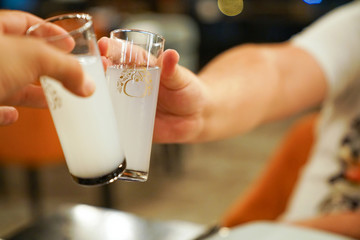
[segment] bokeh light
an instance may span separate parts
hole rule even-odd
[[[310,4],[319,4],[323,1],[321,0],[303,0],[305,3]]]
[[[218,0],[218,6],[221,12],[226,15],[229,16],[235,16],[241,13],[243,9],[243,0]]]

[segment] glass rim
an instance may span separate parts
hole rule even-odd
[[[116,29],[111,31],[110,34],[110,38],[113,37],[113,34],[124,32],[128,32],[141,33],[145,34],[150,35],[159,39],[160,41],[156,42],[159,43],[163,43],[165,42],[165,38],[161,35],[147,30],[138,29],[122,28],[120,29]]]
[[[46,37],[44,38],[50,41],[52,40],[56,40],[60,39],[64,37],[72,36],[76,34],[81,33],[87,30],[93,25],[92,16],[86,13],[71,13],[69,14],[63,14],[55,16],[45,19],[42,21],[29,27],[26,32],[26,35],[30,35],[29,34],[37,29],[44,24],[51,22],[59,21],[67,19],[85,19],[86,21],[82,26],[63,34],[62,34]]]

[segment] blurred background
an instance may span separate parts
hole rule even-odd
[[[35,217],[50,213],[63,204],[74,204],[81,203],[112,208],[136,214],[145,218],[163,220],[182,220],[209,225],[217,222],[228,207],[246,188],[260,172],[269,157],[290,125],[298,116],[285,121],[265,125],[251,132],[235,138],[208,143],[181,145],[166,145],[154,144],[151,161],[149,180],[145,183],[116,182],[104,187],[82,187],[75,184],[70,177],[62,157],[56,156],[56,160],[37,161],[35,156],[22,156],[26,160],[10,159],[11,152],[21,152],[22,138],[27,135],[32,137],[38,134],[45,125],[50,129],[54,126],[44,124],[31,114],[31,134],[25,127],[11,130],[9,135],[1,134],[4,130],[0,127],[0,137],[6,142],[14,141],[13,145],[1,144],[0,149],[0,237],[4,237],[30,221]],[[159,33],[166,38],[166,48],[176,49],[181,55],[180,63],[195,72],[199,71],[208,61],[221,52],[235,45],[250,42],[277,42],[284,41],[330,10],[349,1],[332,0],[316,1],[288,0],[245,0],[243,11],[234,17],[226,16],[218,9],[217,0],[0,0],[1,9],[15,9],[27,11],[44,18],[64,13],[75,12],[88,12],[94,17],[94,27],[98,38],[109,35],[110,31],[116,28],[139,28]],[[58,144],[56,139],[47,140],[43,137],[37,145],[37,152],[50,149],[50,145]],[[19,117],[25,121],[25,113]],[[25,145],[33,141],[25,140]]]

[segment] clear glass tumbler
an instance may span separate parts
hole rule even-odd
[[[143,182],[147,180],[149,170],[155,115],[156,111],[161,68],[158,59],[163,52],[165,39],[160,35],[146,31],[130,29],[116,29],[111,32],[109,43],[109,59],[111,63],[106,72],[106,76],[118,123],[121,142],[125,155],[127,165],[126,169],[119,179],[123,180]]]
[[[106,83],[105,75],[94,32],[92,18],[88,14],[77,13],[57,16],[47,19],[43,22],[30,27],[27,32],[28,36],[43,38],[50,44],[71,54],[79,61],[86,75],[96,83],[96,90],[92,96],[85,98],[76,96],[63,87],[61,83],[43,75],[40,80],[44,91],[66,160],[69,171],[76,182],[83,185],[99,185],[109,183],[116,180],[124,171],[126,164],[123,151],[120,142],[119,132],[112,103]]]

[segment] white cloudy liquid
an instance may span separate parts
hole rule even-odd
[[[120,132],[120,136],[126,160],[126,170],[132,170],[144,172],[148,172],[150,160],[154,124],[159,86],[160,74],[160,68],[152,68],[148,69],[142,68],[137,69],[117,67],[108,67],[106,76],[118,123]]]
[[[110,173],[118,168],[122,163],[124,159],[124,155],[120,146],[120,142],[117,125],[112,104],[106,84],[105,76],[100,57],[85,56],[78,58],[86,74],[95,81],[96,89],[92,96],[85,98],[79,97],[73,94],[66,89],[58,82],[48,77],[42,77],[41,82],[44,89],[52,116],[61,144],[70,173],[75,176],[81,178],[96,178]]]

